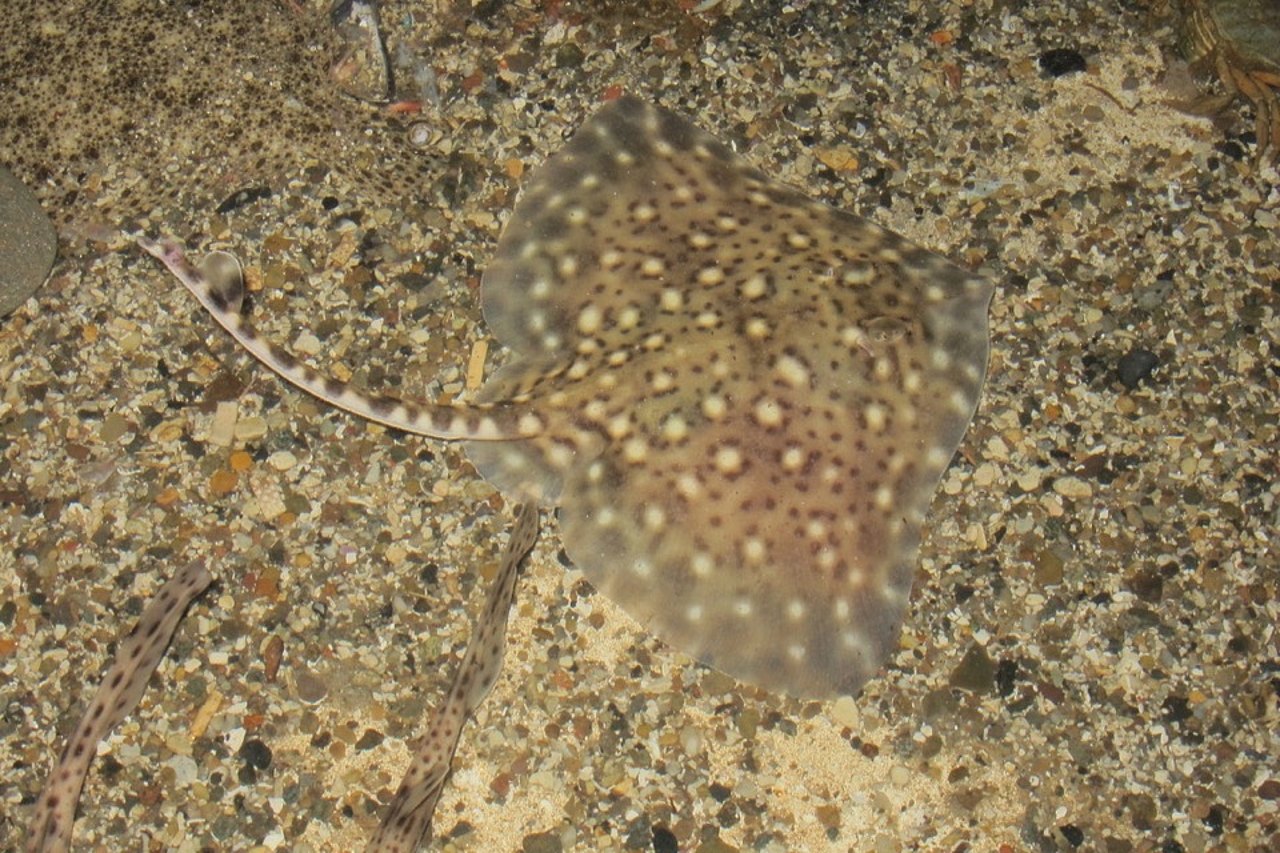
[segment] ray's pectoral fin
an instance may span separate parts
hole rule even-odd
[[[526,392],[574,426],[523,441],[467,448],[478,469],[505,492],[561,505],[561,529],[567,554],[596,586],[667,643],[742,680],[809,699],[856,692],[896,645],[910,590],[922,524],[937,483],[972,418],[986,369],[991,283],[879,226],[820,203],[764,175],[716,139],[676,114],[632,97],[602,107],[532,178],[512,213],[481,287],[485,316],[497,336],[518,355],[485,387],[486,400]]]

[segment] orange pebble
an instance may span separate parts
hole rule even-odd
[[[232,471],[226,470],[220,470],[212,476],[210,483],[210,490],[215,497],[219,497],[224,496],[234,491],[238,483],[238,475]]]
[[[257,578],[254,585],[255,594],[259,596],[273,599],[278,597],[280,591],[279,586],[280,572],[278,568],[268,565],[262,569]]]
[[[282,661],[284,648],[284,643],[280,635],[273,635],[268,642],[263,654],[264,664],[264,675],[267,683],[274,683],[278,675],[278,671]]]

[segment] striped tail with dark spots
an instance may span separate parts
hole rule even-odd
[[[157,240],[141,237],[138,245],[162,262],[236,341],[276,374],[307,393],[358,416],[405,431],[445,440],[499,441],[535,437],[543,431],[544,424],[522,399],[472,404],[439,404],[363,392],[318,372],[275,343],[257,333],[241,312],[244,288],[240,264],[230,253],[213,252],[197,267],[188,260],[182,245],[169,237]]]

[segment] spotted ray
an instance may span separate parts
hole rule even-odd
[[[923,518],[937,483],[972,417],[985,374],[990,283],[874,224],[823,205],[763,175],[707,133],[668,111],[627,96],[605,106],[535,174],[513,212],[481,286],[485,318],[513,356],[470,403],[443,405],[364,393],[320,374],[256,332],[240,312],[242,284],[235,259],[217,252],[196,269],[173,240],[143,241],[245,348],[293,385],[358,415],[428,437],[468,440],[467,452],[484,475],[513,500],[559,507],[564,549],[590,580],[666,642],[742,680],[800,697],[825,698],[856,692],[890,652],[903,620]],[[410,849],[427,823],[461,725],[474,707],[454,686],[447,704],[457,728],[426,739],[397,812],[409,815],[381,849]],[[478,671],[476,659],[458,673]]]
[[[133,629],[121,643],[115,658],[83,716],[68,740],[39,797],[28,828],[25,850],[29,853],[62,853],[69,850],[77,803],[98,743],[137,706],[187,607],[213,580],[201,562],[193,562],[180,569],[157,592]]]
[[[512,214],[481,287],[485,319],[515,357],[486,384],[475,403],[444,406],[367,394],[322,376],[255,332],[239,312],[239,294],[190,268],[175,243],[143,244],[170,266],[228,331],[280,376],[343,409],[405,430],[444,439],[469,438],[468,452],[484,475],[512,499],[559,507],[564,548],[589,579],[668,643],[742,680],[798,696],[820,698],[855,692],[881,663],[896,640],[909,591],[920,530],[933,491],[973,415],[985,373],[990,283],[872,223],[826,206],[764,175],[686,119],[630,96],[606,105],[534,176]]]

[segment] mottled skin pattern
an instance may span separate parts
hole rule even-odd
[[[83,716],[70,737],[39,798],[29,826],[25,850],[29,853],[58,853],[69,850],[77,803],[98,743],[137,706],[187,607],[213,580],[201,562],[192,562],[179,570],[156,594],[133,629],[121,643],[114,660]]]
[[[804,698],[856,693],[895,645],[909,595],[921,526],[935,487],[972,417],[986,373],[989,283],[865,220],[834,210],[768,178],[709,135],[674,113],[627,96],[605,106],[534,175],[513,212],[482,285],[485,318],[514,356],[471,403],[441,405],[370,394],[326,378],[262,336],[240,315],[243,281],[235,259],[217,252],[197,269],[172,240],[142,240],[235,339],[283,379],[353,414],[430,437],[468,440],[468,453],[482,473],[513,500],[559,507],[565,550],[588,578],[667,643],[740,679]],[[508,592],[498,591],[476,629],[485,636],[471,650],[373,849],[412,850],[424,836],[462,726],[497,674]],[[513,575],[533,517],[520,523],[504,572]]]

